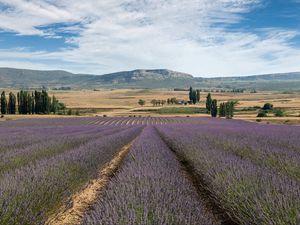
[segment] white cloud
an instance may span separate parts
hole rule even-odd
[[[75,44],[76,48],[53,52],[32,52],[24,50],[0,50],[0,66],[6,64],[13,67],[20,65],[15,63],[23,60],[27,67],[49,69],[65,69],[75,72],[99,74],[122,70],[129,70],[139,68],[166,68],[203,76],[253,74],[299,70],[300,66],[296,63],[300,56],[300,50],[289,45],[289,41],[298,35],[298,32],[289,30],[269,28],[263,30],[249,31],[230,31],[227,26],[243,21],[243,14],[261,5],[260,0],[104,0],[100,1],[88,0],[83,1],[75,0],[33,0],[29,1],[19,0],[0,0],[1,3],[11,7],[7,10],[0,12],[0,28],[13,31],[21,35],[35,35],[57,37],[55,29],[72,31],[80,35],[67,39],[67,42]],[[37,27],[49,25],[54,23],[71,23],[68,27],[41,30]],[[57,62],[47,66],[46,60]],[[81,23],[80,27],[77,22]]]

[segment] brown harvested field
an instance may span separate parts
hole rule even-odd
[[[60,100],[64,102],[70,107],[79,107],[102,108],[131,108],[137,106],[137,100],[141,98],[146,100],[149,106],[152,99],[165,99],[173,97],[187,101],[188,93],[184,91],[150,90],[141,90],[119,89],[117,90],[108,90],[92,91],[88,90],[78,91],[50,91],[49,94],[55,94]],[[285,94],[281,92],[261,92],[259,93],[212,93],[213,96],[220,101],[235,100],[239,100],[241,104],[238,106],[242,107],[246,107],[264,104],[266,102],[270,102],[275,104],[279,107],[294,107],[300,109],[300,92],[297,92]],[[203,92],[201,96],[203,101],[207,93]]]
[[[123,109],[131,109],[139,107],[137,102],[140,98],[146,100],[146,106],[152,107],[150,101],[153,99],[158,99],[165,100],[168,98],[176,97],[177,99],[188,100],[188,92],[184,91],[153,90],[141,90],[119,89],[117,90],[109,90],[91,91],[87,90],[79,91],[70,91],[64,92],[60,91],[54,92],[50,92],[50,94],[54,94],[62,101],[66,103],[68,107],[75,108]],[[237,107],[241,109],[247,107],[261,106],[267,102],[274,104],[274,106],[294,111],[300,110],[300,92],[289,93],[275,92],[260,92],[258,93],[212,93],[213,98],[215,98],[219,101],[238,100],[240,104]],[[207,93],[203,92],[201,94],[201,102],[200,106],[204,106],[205,100]]]

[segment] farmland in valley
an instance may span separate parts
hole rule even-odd
[[[72,109],[74,113],[77,109],[81,115],[84,116],[106,115],[111,116],[140,116],[193,116],[200,117],[207,116],[205,109],[206,97],[208,92],[201,92],[201,98],[199,103],[195,105],[165,105],[162,107],[154,107],[151,103],[152,99],[166,100],[173,97],[180,100],[188,100],[188,91],[177,91],[165,89],[101,89],[101,90],[59,91],[49,91],[50,96],[55,95],[59,101],[65,103],[68,109]],[[269,91],[260,91],[256,93],[252,93],[246,91],[243,93],[219,92],[211,93],[213,98],[217,99],[219,103],[229,101],[239,101],[235,108],[235,118],[244,120],[257,121],[258,108],[263,106],[266,103],[270,103],[284,112],[284,116],[280,117],[276,117],[270,114],[268,117],[260,118],[261,123],[288,124],[300,124],[300,91],[289,92]],[[59,115],[6,115],[2,120],[17,119],[27,117],[59,117]],[[141,107],[137,104],[140,98],[146,101],[145,106]],[[1,89],[1,91],[5,90],[8,94],[11,90],[15,93],[19,90]]]
[[[0,122],[0,224],[6,225],[23,224],[204,224],[237,224],[282,225],[299,223],[300,209],[300,130],[299,126],[257,124],[243,121],[203,118],[170,117],[77,117],[79,118],[27,119]]]

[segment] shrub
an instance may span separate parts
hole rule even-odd
[[[146,102],[146,101],[142,99],[139,99],[138,103],[140,106],[144,106]]]
[[[285,116],[285,114],[283,110],[279,109],[274,109],[276,110],[273,110],[274,115],[277,117],[281,117]]]
[[[269,103],[265,103],[262,109],[265,110],[273,110],[273,104]]]
[[[267,113],[264,111],[260,111],[257,116],[258,117],[267,117]]]

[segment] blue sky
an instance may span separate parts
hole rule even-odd
[[[244,75],[296,71],[300,71],[300,0],[104,0],[100,1],[88,0],[83,1],[75,0],[0,0],[0,67],[8,67],[50,70],[62,69],[77,73],[86,73],[101,74],[123,70],[130,70],[140,68],[166,68],[205,77]]]

